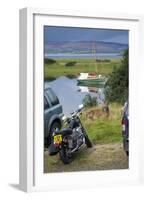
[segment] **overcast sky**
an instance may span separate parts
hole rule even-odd
[[[54,42],[63,41],[96,41],[113,42],[125,44],[128,44],[128,31],[126,30],[120,30],[104,29],[86,28],[79,28],[61,27],[57,27],[45,26],[44,29],[44,38],[45,44],[51,41],[56,41]]]

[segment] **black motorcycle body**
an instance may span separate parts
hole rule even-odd
[[[49,148],[49,154],[51,155],[55,155],[59,152],[60,158],[64,164],[68,164],[72,162],[73,161],[74,153],[83,147],[86,146],[89,148],[92,147],[92,144],[84,128],[80,119],[80,115],[82,114],[82,109],[78,109],[78,110],[72,113],[71,112],[71,117],[66,119],[64,122],[65,123],[68,125],[68,128],[63,128],[65,129],[55,131],[53,134],[53,136],[51,144]]]

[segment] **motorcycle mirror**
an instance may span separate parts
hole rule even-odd
[[[82,104],[81,104],[79,105],[79,109],[81,109],[85,106]]]

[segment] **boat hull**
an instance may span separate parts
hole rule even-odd
[[[88,86],[93,85],[97,86],[101,85],[99,86],[104,86],[106,81],[103,79],[78,79],[77,81],[79,86],[80,85],[86,85]]]

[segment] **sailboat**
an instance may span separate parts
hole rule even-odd
[[[103,76],[99,74],[100,75],[95,74],[97,75],[91,75],[91,73],[80,73],[80,75],[77,80],[78,84],[78,85],[93,86],[91,85],[96,86],[101,86],[103,87],[106,82],[106,77]]]
[[[95,56],[94,55],[95,60],[95,64],[96,70],[95,70],[96,72],[80,73],[80,74],[77,79],[78,85],[89,86],[97,85],[103,87],[106,82],[106,77],[102,76],[102,75],[97,73],[97,68],[96,59],[96,55],[95,48],[93,48],[93,53]]]

